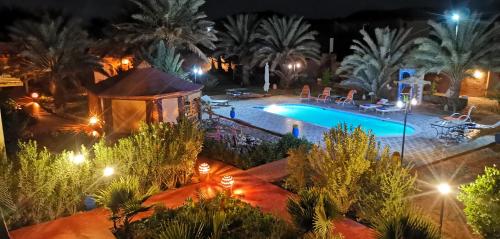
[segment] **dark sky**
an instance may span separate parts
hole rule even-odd
[[[268,11],[274,11],[289,14],[303,15],[309,18],[322,18],[343,17],[360,10],[383,10],[403,8],[417,8],[426,7],[436,9],[450,9],[458,7],[467,7],[473,10],[479,10],[490,13],[500,12],[500,0],[207,0],[206,9],[207,14],[212,18],[218,18],[230,14],[242,12]],[[70,12],[80,16],[88,18],[93,17],[112,17],[119,13],[125,0],[0,0],[0,5],[4,6],[9,5],[28,7],[37,9],[47,7],[63,8]]]

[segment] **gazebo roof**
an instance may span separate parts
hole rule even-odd
[[[177,97],[187,95],[201,90],[203,87],[202,85],[194,84],[180,78],[171,74],[166,73],[154,68],[145,68],[141,69],[134,69],[109,78],[90,87],[88,89],[100,97],[107,98],[138,99],[147,99],[166,98]]]

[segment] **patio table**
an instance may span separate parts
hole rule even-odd
[[[455,122],[449,121],[436,121],[438,122],[431,123],[431,128],[435,129],[436,131],[436,137],[440,139],[448,140],[452,140],[458,142],[459,142],[465,139],[466,135],[466,130],[472,125],[468,123]]]

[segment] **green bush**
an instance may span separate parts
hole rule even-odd
[[[134,231],[134,238],[157,238],[157,235],[161,235],[160,238],[194,238],[192,237],[185,237],[196,235],[196,238],[229,238],[293,238],[293,234],[291,230],[284,221],[280,220],[269,214],[262,213],[259,209],[253,207],[236,199],[219,194],[214,199],[201,199],[196,203],[188,199],[184,205],[176,209],[172,209],[158,208],[150,218],[137,222],[133,225]]]
[[[224,140],[220,141],[209,139],[204,140],[203,150],[201,154],[206,157],[216,159],[235,166],[242,169],[246,169],[267,163],[282,159],[288,156],[289,150],[297,148],[303,144],[306,148],[310,148],[312,144],[305,139],[298,139],[290,134],[286,134],[277,142],[265,142],[250,148],[246,152],[241,153],[226,146],[232,144]]]
[[[409,210],[402,214],[395,214],[391,216],[384,218],[380,218],[380,221],[376,223],[377,225],[376,230],[377,238],[382,239],[402,239],[400,238],[409,239],[437,239],[441,238],[439,231],[429,218],[423,216],[419,213],[411,210]]]
[[[333,75],[331,71],[329,70],[331,69],[327,69],[322,72],[321,83],[324,86],[328,86],[330,84],[333,77]]]
[[[18,140],[22,138],[27,132],[26,130],[29,125],[35,123],[36,119],[32,117],[25,111],[20,108],[14,100],[10,99],[3,99],[4,97],[0,94],[0,101],[2,102],[0,105],[1,115],[4,132],[5,141],[6,149],[9,154],[15,154],[17,149],[17,145]]]
[[[481,235],[485,238],[500,238],[500,170],[495,167],[486,167],[484,174],[478,176],[474,182],[460,187],[460,191],[458,198],[465,206],[464,211],[468,222],[474,230],[477,233]]]

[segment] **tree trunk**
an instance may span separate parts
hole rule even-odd
[[[57,81],[55,80],[51,80],[49,84],[49,90],[52,95],[54,99],[54,104],[57,112],[58,111],[62,109],[63,113],[64,112],[66,103],[65,96],[65,92],[63,88],[55,82]]]
[[[452,79],[451,82],[449,90],[449,102],[451,105],[454,113],[455,111],[456,113],[459,102],[458,103],[459,99],[461,86],[461,80]]]
[[[250,85],[250,78],[249,73],[250,75],[250,69],[247,65],[243,65],[242,68],[242,82],[244,86],[246,86]]]

